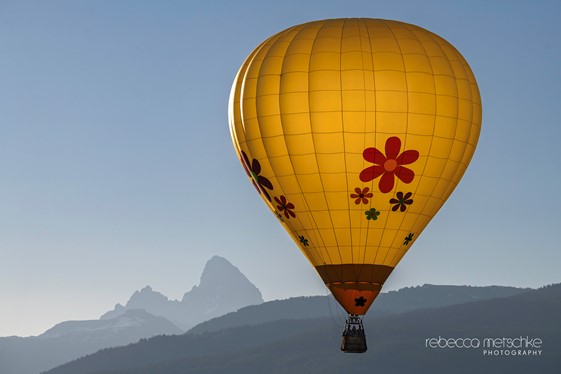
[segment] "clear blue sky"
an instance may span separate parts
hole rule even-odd
[[[179,298],[197,282],[206,261],[215,254],[226,257],[260,288],[266,300],[327,292],[313,270],[257,196],[235,156],[229,135],[227,113],[229,89],[239,66],[255,46],[270,35],[290,26],[318,18],[363,17],[394,19],[416,24],[440,35],[456,46],[469,62],[479,82],[483,103],[483,127],[477,152],[461,184],[389,279],[386,290],[427,283],[446,284],[537,286],[561,281],[560,211],[561,69],[560,1],[329,1],[322,0],[244,1],[3,1],[0,9],[0,336],[39,334],[61,320],[94,319],[147,284],[172,298]]]

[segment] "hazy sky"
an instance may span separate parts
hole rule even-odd
[[[561,1],[329,1],[323,0],[225,1],[41,1],[1,0],[0,5],[0,336],[39,334],[56,323],[66,320],[95,319],[145,285],[176,299],[196,284],[206,261],[215,254],[226,257],[260,288],[266,300],[326,292],[318,276],[258,197],[234,155],[228,128],[227,107],[231,83],[244,58],[264,39],[289,26],[321,18],[362,17],[394,19],[419,25],[447,39],[467,58],[478,80],[483,102],[483,125],[478,149],[459,187],[401,262],[386,285],[386,290],[427,283],[446,284],[537,286],[560,281],[561,187],[559,156],[561,133],[561,33],[559,23]]]

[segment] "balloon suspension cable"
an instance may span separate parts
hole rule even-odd
[[[341,351],[348,353],[362,353],[367,350],[366,339],[364,328],[361,317],[353,314],[349,314],[345,324],[345,328],[342,334]]]

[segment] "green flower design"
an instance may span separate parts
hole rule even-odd
[[[378,216],[380,215],[380,211],[378,211],[374,208],[371,208],[371,209],[365,212],[366,218],[369,220],[377,220]]]
[[[309,241],[304,236],[300,235],[299,234],[299,239],[302,245],[305,246],[309,246]]]
[[[276,216],[279,220],[279,221],[284,222],[284,219],[283,219],[281,214],[276,210],[274,212]]]

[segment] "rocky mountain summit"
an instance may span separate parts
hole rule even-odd
[[[153,315],[164,317],[183,330],[187,330],[201,322],[239,309],[249,305],[256,305],[264,302],[260,290],[248,280],[237,268],[224,258],[215,255],[207,263],[202,273],[199,285],[194,286],[191,290],[185,293],[181,301],[171,300],[160,292],[154,291],[149,285],[133,293],[126,305],[117,304],[113,310],[102,315],[100,319],[114,318],[132,309],[142,309]]]

